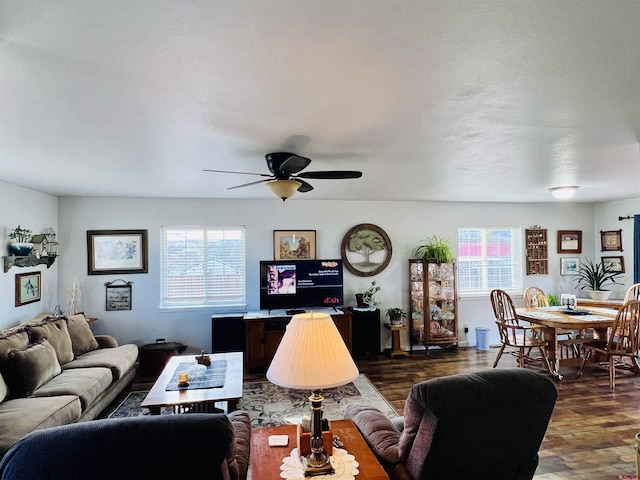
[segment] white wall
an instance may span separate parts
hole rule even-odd
[[[342,238],[349,229],[359,223],[373,223],[384,229],[391,239],[393,250],[390,265],[377,277],[356,277],[345,270],[345,301],[355,305],[354,294],[367,288],[373,278],[383,288],[376,297],[382,311],[393,306],[408,308],[408,273],[407,260],[421,240],[433,234],[449,238],[455,250],[458,226],[517,225],[526,228],[537,224],[549,230],[550,275],[524,277],[525,286],[536,284],[546,291],[556,293],[572,291],[571,277],[559,276],[559,257],[554,249],[557,229],[583,231],[583,253],[594,252],[593,205],[565,203],[533,204],[499,204],[408,202],[311,201],[295,198],[284,203],[276,199],[258,200],[95,198],[61,197],[59,201],[59,232],[62,254],[59,260],[59,293],[64,307],[68,285],[76,276],[82,285],[85,313],[101,318],[92,326],[96,332],[113,334],[121,342],[149,343],[160,337],[184,343],[194,350],[210,349],[210,310],[163,312],[159,311],[159,258],[160,228],[164,225],[245,225],[247,235],[247,285],[249,310],[258,310],[258,261],[273,258],[273,230],[317,230],[317,258],[339,258]],[[87,276],[86,231],[96,229],[147,229],[149,233],[149,274]],[[460,301],[459,318],[460,326],[466,323],[470,329],[470,343],[475,345],[474,326],[490,326],[490,344],[498,341],[488,298],[464,299]],[[119,278],[134,281],[132,311],[105,312],[105,283]],[[389,332],[381,328],[382,346],[390,346]]]
[[[0,328],[12,327],[45,311],[50,311],[57,302],[58,278],[58,260],[48,270],[44,264],[33,267],[12,267],[7,273],[0,273]],[[2,256],[8,255],[9,232],[19,225],[36,233],[41,233],[47,228],[52,227],[58,232],[58,201],[56,197],[0,181],[0,236],[2,240]],[[42,282],[41,301],[15,307],[15,276],[19,273],[28,273],[42,271]]]

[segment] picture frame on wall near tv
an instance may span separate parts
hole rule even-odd
[[[300,260],[307,259],[312,260],[316,258],[316,230],[273,230],[274,256],[274,260],[280,260],[293,259]]]

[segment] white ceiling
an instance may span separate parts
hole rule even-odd
[[[589,202],[640,197],[640,2],[635,0],[440,0],[393,1],[305,0],[226,1],[0,0],[0,180],[57,195],[265,198],[276,200],[263,184],[227,191],[228,187],[261,179],[255,176],[206,173],[203,168],[268,173],[264,154],[285,149],[313,159],[308,170],[361,170],[364,176],[356,180],[309,180],[316,190],[297,194],[291,201],[306,199],[502,201],[553,201],[547,188],[565,184],[581,185],[573,201]]]

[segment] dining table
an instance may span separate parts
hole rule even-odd
[[[550,372],[555,379],[561,380],[560,367],[573,366],[579,366],[582,362],[583,353],[579,343],[586,341],[607,341],[607,330],[612,327],[618,310],[613,308],[594,307],[569,310],[565,307],[554,306],[547,307],[516,308],[516,315],[519,320],[543,326],[543,331],[545,342],[545,351],[551,368]],[[581,332],[580,337],[569,342],[576,346],[577,355],[559,357],[558,351],[563,341],[557,338],[562,334],[567,330]],[[585,331],[593,331],[593,338],[584,339]]]

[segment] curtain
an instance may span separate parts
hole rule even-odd
[[[640,215],[636,214],[634,217],[634,279],[634,283],[640,283]]]

